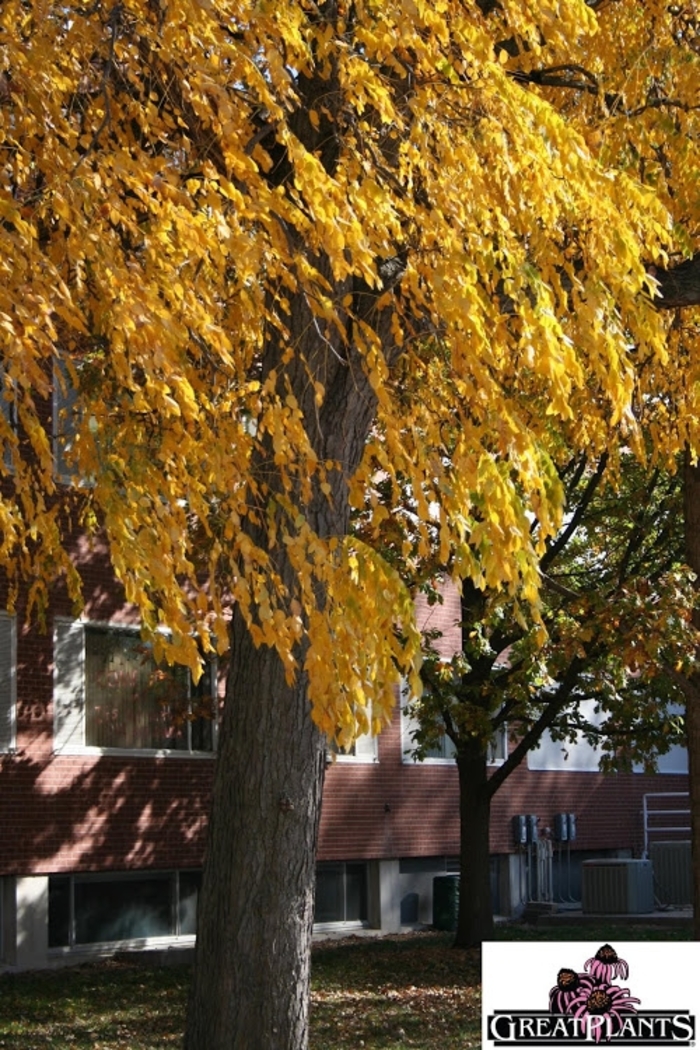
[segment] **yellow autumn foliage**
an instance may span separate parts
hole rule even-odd
[[[42,0],[4,0],[0,12],[0,361],[2,366],[0,560],[11,581],[35,580],[34,601],[63,573],[77,601],[80,582],[70,559],[69,525],[104,529],[117,573],[148,627],[172,629],[167,655],[197,666],[197,643],[225,645],[227,603],[238,600],[258,644],[275,646],[291,675],[304,666],[317,724],[343,738],[388,717],[395,677],[417,669],[410,596],[376,552],[348,538],[348,521],[379,475],[415,493],[415,531],[425,545],[437,520],[442,561],[486,587],[505,587],[536,604],[538,583],[530,526],[532,512],[553,532],[563,510],[554,467],[562,449],[638,447],[645,426],[666,458],[698,438],[697,334],[654,308],[652,270],[691,252],[699,231],[698,138],[700,42],[688,5],[628,0],[503,0],[498,5],[451,0],[221,0],[127,0],[69,5]],[[70,422],[50,407],[56,376],[74,392]],[[55,432],[69,431],[58,477]]]

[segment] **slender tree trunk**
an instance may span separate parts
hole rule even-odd
[[[493,936],[493,911],[490,880],[490,803],[492,792],[488,785],[486,747],[478,737],[460,735],[457,744],[457,763],[459,779],[460,813],[460,890],[458,920],[455,947],[467,948],[477,946]],[[483,617],[485,608],[485,594],[468,579],[463,581],[461,600],[461,614],[462,650],[469,652],[471,627]],[[479,659],[474,661],[474,668],[478,674]]]
[[[487,756],[480,743],[475,741],[458,751],[457,764],[459,775],[461,848],[460,867],[461,871],[458,921],[455,946],[462,948],[474,947],[493,937],[493,914],[490,875],[490,849],[489,838],[490,816],[490,796],[487,779]]]
[[[324,739],[310,720],[303,678],[288,686],[279,657],[270,649],[255,649],[240,616],[235,616],[232,631],[232,656],[221,734],[198,926],[195,969],[185,1050],[302,1050],[307,1044],[310,945],[313,919],[316,846],[325,761]]]
[[[700,672],[695,672],[688,680],[685,687],[687,744],[689,764],[689,780],[691,823],[694,917],[693,922],[694,938],[700,941]],[[686,557],[689,565],[700,581],[700,466],[691,464],[688,460],[685,465],[684,486],[684,506]],[[694,617],[695,625],[700,630],[700,609],[696,606]]]

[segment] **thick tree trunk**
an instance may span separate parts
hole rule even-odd
[[[313,919],[316,845],[325,762],[325,740],[310,719],[303,678],[290,688],[276,652],[254,647],[240,615],[235,616],[232,631],[232,656],[217,764],[205,872],[200,902],[195,968],[185,1050],[303,1050],[307,1044],[310,943]]]
[[[487,754],[477,740],[472,745],[460,750],[457,756],[460,799],[461,868],[458,923],[454,946],[464,948],[478,946],[493,936],[493,912],[490,879],[490,851],[489,838],[490,816],[490,795],[487,782]]]
[[[305,1050],[308,1043],[308,997],[316,848],[325,758],[325,738],[313,725],[303,672],[289,686],[276,651],[255,647],[240,612],[235,609],[231,632],[231,657],[208,835],[207,854],[199,908],[196,959],[184,1050]],[[268,515],[281,494],[281,503],[295,505],[303,522],[321,538],[344,538],[349,528],[348,485],[361,459],[377,403],[353,340],[350,318],[346,340],[331,327],[323,334],[304,293],[293,297],[285,324],[291,343],[277,340],[273,326],[260,362],[260,382],[273,381],[280,406],[293,394],[318,463],[331,463],[324,485],[320,476],[310,478],[310,493],[290,469],[278,466],[272,436],[265,430],[251,465],[251,503],[256,512],[244,526],[254,543],[266,552],[284,586],[288,606],[298,593],[298,579],[284,540],[284,528],[294,531],[294,514],[281,521],[279,532],[267,531]],[[390,313],[375,310],[377,295],[348,281],[336,287],[339,300],[354,289],[386,348],[387,362],[391,362]],[[319,610],[328,598],[320,584],[316,597]],[[324,260],[316,260],[330,284],[332,276]],[[304,655],[301,643],[296,662],[303,668]],[[318,387],[324,390],[322,405],[316,401]]]
[[[694,917],[693,922],[694,938],[700,941],[700,673],[696,672],[688,680],[685,687],[686,705],[686,727],[689,764],[689,788],[690,794]],[[684,478],[684,506],[686,555],[688,563],[700,581],[700,466],[686,462]],[[700,609],[696,608],[694,615],[695,624],[700,630]]]

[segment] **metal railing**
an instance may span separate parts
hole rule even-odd
[[[661,834],[684,835],[683,839],[677,841],[690,841],[690,815],[689,796],[688,792],[655,792],[644,794],[643,801],[644,847],[643,857],[648,858],[651,838]],[[685,799],[689,804],[684,808],[673,808],[662,805],[658,808],[659,804],[649,800],[664,800],[679,799]],[[663,819],[663,824],[655,823],[657,819]]]

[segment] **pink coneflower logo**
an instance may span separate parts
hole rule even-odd
[[[578,995],[570,1000],[568,1012],[584,1021],[588,1036],[593,1038],[597,1044],[604,1036],[607,1042],[622,1026],[622,1021],[625,1014],[636,1013],[635,1005],[640,1003],[639,999],[631,997],[629,990],[618,986],[601,983],[590,989],[582,987]]]
[[[644,1008],[626,985],[629,967],[609,943],[597,949],[580,945],[581,956],[572,967],[570,958],[558,970],[553,966],[557,981],[549,990],[548,1003],[528,1008],[525,992],[529,993],[534,975],[526,972],[531,965],[529,955],[517,951],[513,960],[504,958],[499,945],[491,945],[486,956],[488,963],[487,997],[492,996],[484,1017],[484,1045],[497,1050],[617,1050],[663,1047],[675,1050],[696,1048],[696,1016],[684,1006]],[[656,945],[640,945],[639,957],[646,968],[640,977],[640,988],[648,987],[650,992],[643,991],[644,998],[660,991],[656,980],[658,965]],[[518,1005],[508,1008],[495,1008],[496,996],[490,988],[510,987],[513,981],[502,981],[505,972],[520,981]],[[537,946],[532,958],[548,959],[550,968],[564,948],[560,945]],[[683,965],[683,987],[688,994],[696,970],[700,972],[699,955],[693,955],[694,966]],[[668,967],[669,986],[678,987],[678,972]],[[690,954],[682,953],[682,959],[690,961]],[[522,945],[530,951],[536,946]]]
[[[557,977],[557,984],[550,990],[549,1003],[550,1012],[560,1014],[570,1013],[569,1004],[585,989],[593,990],[596,984],[593,978],[585,974],[580,974],[569,968],[561,968]]]
[[[622,1028],[625,1015],[636,1013],[636,1005],[641,1001],[631,996],[629,989],[611,983],[616,976],[626,978],[629,971],[628,964],[620,958],[611,946],[607,944],[599,949],[594,958],[589,959],[583,966],[589,973],[581,973],[569,968],[559,969],[556,985],[549,991],[549,1013],[575,1017],[584,1035],[598,1043],[604,1039],[608,1041]]]
[[[595,956],[585,962],[584,967],[594,978],[601,981],[610,982],[617,977],[624,979],[628,977],[629,969],[627,962],[619,958],[616,952],[609,944],[605,944],[597,951]]]

